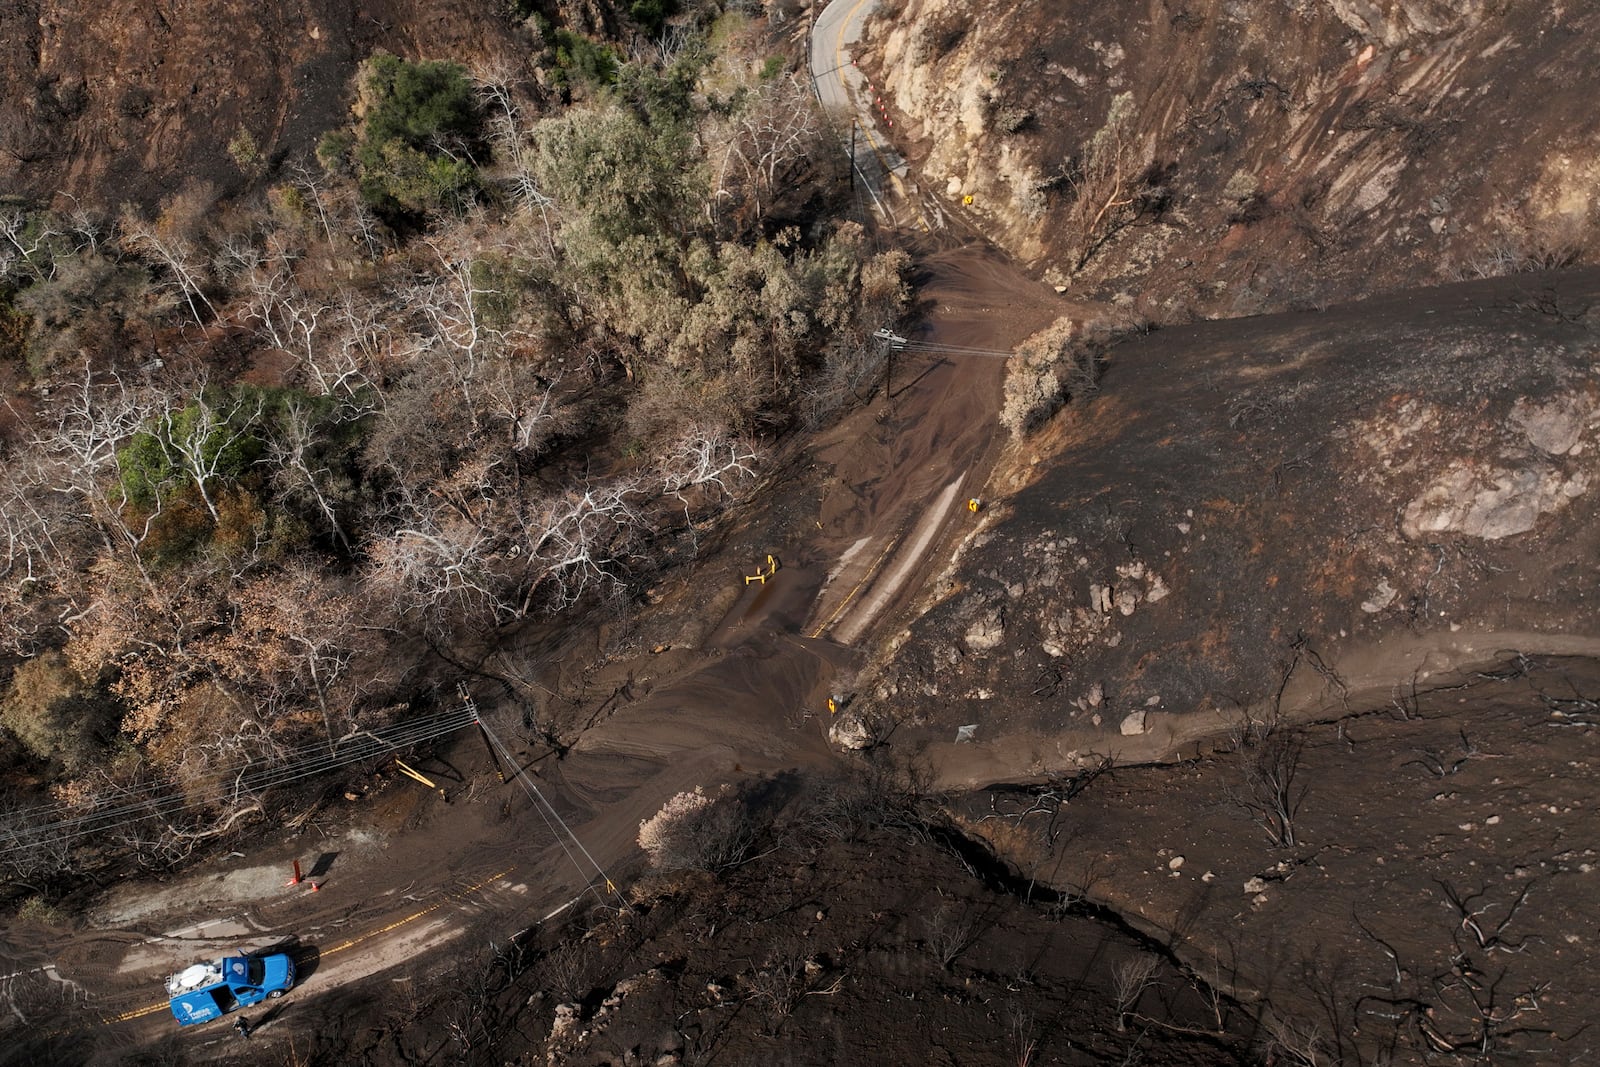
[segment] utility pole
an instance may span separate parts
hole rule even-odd
[[[857,123],[856,119],[852,117],[851,129],[850,156],[850,187],[853,194],[855,189],[856,175],[856,145]]]

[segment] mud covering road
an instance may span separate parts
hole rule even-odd
[[[588,722],[562,760],[529,745],[517,748],[528,775],[619,890],[642,868],[637,827],[675,793],[793,769],[829,772],[841,758],[828,746],[826,701],[860,666],[861,648],[831,639],[841,632],[860,643],[902,606],[970,514],[956,502],[981,491],[996,455],[1000,359],[898,358],[868,404],[810,446],[801,479],[775,487],[762,516],[684,583],[687,588],[736,588],[699,643],[649,661],[657,669],[647,678],[630,667],[621,699],[591,700]],[[134,880],[93,893],[88,924],[63,943],[59,929],[23,922],[6,929],[0,949],[12,994],[31,1016],[56,1020],[51,1054],[117,1063],[133,1048],[178,1041],[185,1057],[226,1053],[232,1034],[211,1026],[177,1034],[160,994],[160,978],[195,959],[241,950],[288,949],[300,960],[301,984],[271,1012],[279,1035],[327,1024],[325,993],[366,989],[379,999],[485,941],[503,939],[574,903],[586,908],[607,897],[603,880],[517,785],[499,785],[479,739],[467,736],[411,762],[444,788],[448,801],[390,770],[336,783],[291,826],[206,857],[161,886]],[[914,336],[933,343],[1004,350],[1061,313],[1056,296],[980,246],[928,251],[918,279],[924,314]],[[767,583],[743,584],[740,559],[754,570],[769,551],[783,564]],[[311,874],[300,886],[285,885],[296,857]],[[274,1040],[271,1025],[257,1035],[261,1044]]]

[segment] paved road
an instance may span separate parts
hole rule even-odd
[[[878,124],[871,93],[863,73],[852,65],[851,47],[860,40],[864,23],[876,5],[876,0],[834,0],[818,16],[811,35],[811,68],[820,100],[827,111],[840,117],[840,126],[854,130],[852,153],[858,181],[863,183],[880,211],[893,223],[895,219],[889,201],[894,198],[896,179],[904,179],[908,170],[905,162],[894,150]]]

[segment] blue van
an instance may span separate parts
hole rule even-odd
[[[221,960],[199,963],[169,977],[166,982],[172,1013],[180,1024],[185,1026],[210,1021],[236,1009],[252,1006],[266,999],[280,997],[293,986],[295,978],[294,963],[290,956],[281,953],[263,956],[228,957]]]

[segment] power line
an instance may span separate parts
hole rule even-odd
[[[556,825],[569,838],[603,882],[606,889],[627,907],[626,901],[606,872],[534,782],[524,767],[513,758],[509,750],[482,720],[478,719],[477,724],[503,763],[516,768],[515,778],[520,783],[575,868],[586,881],[585,890],[596,888],[594,879],[583,867],[556,829]]]
[[[79,805],[63,804],[42,805],[8,813],[0,823],[0,857],[47,843],[60,844],[157,819],[166,820],[222,802],[259,794],[332,770],[453,733],[477,720],[476,710],[471,706],[373,731],[362,731],[337,740],[329,752],[322,743],[303,747],[284,760],[270,764],[250,759],[207,773],[199,778],[200,788],[175,789],[171,783],[158,781],[109,792],[91,811],[61,819],[60,814],[77,809]]]
[[[425,732],[447,719],[464,718],[466,723],[472,720],[463,709],[457,708],[436,715],[370,731],[355,731],[331,742],[319,741],[281,751],[272,761],[275,766],[304,766],[306,762],[324,759],[338,754],[338,747],[359,738],[368,739],[375,735],[391,738],[402,738],[409,732]],[[266,767],[267,761],[261,757],[246,756],[229,764],[220,765],[197,777],[201,780],[234,778],[253,767]],[[68,801],[35,805],[12,812],[19,817],[46,818],[55,813],[76,811],[82,808],[83,802]],[[112,792],[125,802],[142,794],[154,795],[169,791],[172,784],[157,778],[137,785],[118,787]]]

